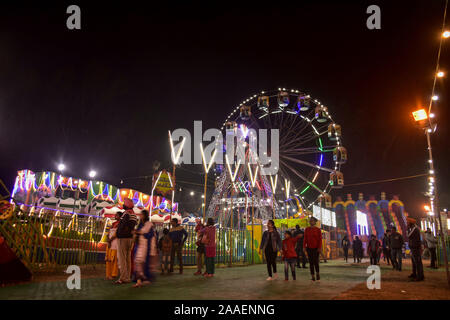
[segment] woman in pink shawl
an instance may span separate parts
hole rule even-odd
[[[205,277],[213,277],[214,275],[215,266],[216,246],[215,235],[216,229],[214,225],[214,221],[212,218],[208,218],[207,222],[207,226],[202,230],[204,234],[201,241],[205,244],[206,254],[206,260],[205,258],[206,270]]]

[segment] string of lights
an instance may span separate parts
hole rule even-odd
[[[446,19],[448,3],[448,0],[446,0],[444,9],[442,26],[441,30],[441,34],[436,62],[435,74],[434,74],[432,90],[429,102],[428,113],[427,117],[429,126],[425,128],[427,137],[429,159],[428,160],[429,169],[428,186],[428,190],[427,195],[430,200],[430,205],[431,211],[435,216],[439,214],[439,209],[437,203],[437,198],[436,181],[434,165],[433,161],[431,143],[430,138],[430,134],[436,132],[437,125],[433,120],[435,116],[432,109],[435,105],[439,98],[439,96],[435,94],[436,88],[436,83],[438,78],[442,78],[445,76],[445,72],[440,69],[440,58],[444,40],[450,38],[450,31],[446,30]]]
[[[450,287],[450,273],[448,264],[446,244],[442,230],[441,212],[440,214],[437,186],[434,166],[432,153],[431,140],[430,135],[436,132],[437,124],[433,123],[435,118],[432,108],[435,104],[433,103],[439,100],[439,97],[435,93],[437,79],[445,77],[445,72],[440,69],[440,60],[443,43],[443,40],[450,38],[450,31],[445,29],[446,27],[446,16],[448,4],[448,0],[446,0],[444,9],[442,26],[438,52],[436,62],[436,66],[428,110],[428,114],[422,108],[422,117],[416,117],[418,114],[414,115],[416,121],[427,121],[428,125],[424,127],[426,135],[428,148],[428,163],[429,167],[428,186],[428,191],[426,195],[429,197],[430,203],[430,207],[428,214],[433,217],[436,227],[436,219],[439,223],[441,244],[443,249],[443,258],[446,270],[448,284]]]
[[[410,176],[395,178],[380,180],[363,182],[350,184],[345,184],[344,188],[345,187],[354,186],[372,184],[376,184],[385,182],[389,182],[402,180],[411,179],[419,177],[427,176],[428,175],[426,172],[425,174],[421,174]]]

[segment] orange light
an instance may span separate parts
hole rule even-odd
[[[127,192],[124,190],[120,193],[123,195],[126,195]]]
[[[430,207],[428,205],[424,205],[424,209],[427,211],[430,211]]]
[[[450,36],[450,31],[444,31],[442,35],[444,38],[449,38]]]
[[[437,74],[437,77],[441,78],[444,77],[445,73],[442,71],[438,71],[440,72],[437,72],[436,76]]]
[[[415,120],[415,121],[419,121],[424,120],[428,118],[427,111],[426,113],[425,109],[422,109],[412,112],[413,116]]]

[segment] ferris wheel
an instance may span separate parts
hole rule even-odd
[[[281,214],[275,216],[283,216],[283,212],[290,216],[305,209],[311,210],[314,203],[323,202],[326,207],[331,207],[331,200],[330,191],[334,188],[343,187],[344,181],[340,166],[347,161],[347,152],[342,143],[341,126],[335,123],[327,107],[306,93],[299,90],[278,88],[278,90],[270,91],[262,91],[247,98],[234,108],[222,124],[221,130],[225,131],[239,128],[264,129],[279,129],[279,166],[277,175],[273,177],[266,177],[272,181],[273,200]]]

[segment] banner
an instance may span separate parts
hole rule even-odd
[[[158,173],[154,175],[154,177],[155,189],[156,193],[166,196],[170,195],[174,188],[174,184],[175,182],[172,177],[170,173],[165,170],[163,170]]]

